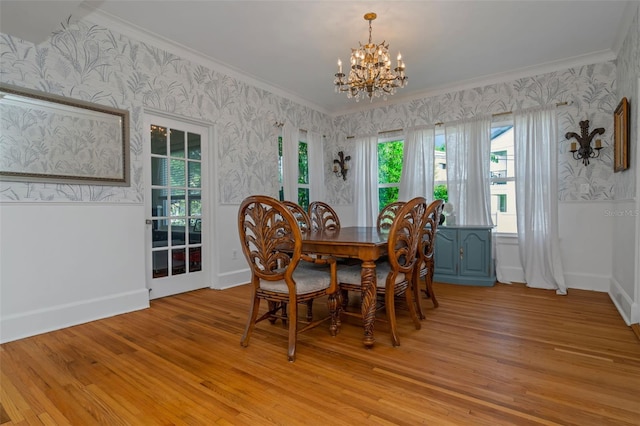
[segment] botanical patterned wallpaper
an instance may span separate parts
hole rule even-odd
[[[638,123],[636,123],[637,109],[640,105],[638,97],[638,78],[640,78],[640,6],[637,6],[635,16],[618,55],[617,64],[617,87],[618,101],[623,97],[627,97],[630,104],[630,148],[629,152],[630,168],[625,171],[615,174],[615,199],[621,200],[635,198],[638,190],[635,186],[638,164],[636,164],[638,145]]]
[[[571,105],[558,107],[558,128],[557,143],[559,155],[558,173],[559,179],[559,199],[564,201],[573,200],[605,200],[614,198],[613,153],[613,112],[618,102],[615,90],[616,67],[614,62],[604,62],[550,73],[411,101],[341,116],[335,120],[335,134],[340,148],[350,152],[354,150],[348,146],[353,139],[344,140],[346,136],[372,134],[380,131],[429,125],[439,122],[447,122],[482,114],[492,114],[565,102]],[[573,159],[569,150],[571,141],[565,139],[564,134],[569,131],[580,132],[579,123],[583,120],[590,120],[590,129],[604,127],[606,131],[601,137],[603,146],[599,157],[586,167],[579,161]],[[334,192],[330,201],[337,204],[350,202],[348,192]],[[589,184],[589,193],[580,193],[581,184]]]
[[[247,195],[257,193],[276,195],[278,187],[277,170],[277,129],[274,122],[289,122],[298,127],[327,134],[325,161],[329,164],[338,151],[352,152],[349,136],[450,121],[481,114],[494,113],[565,102],[572,104],[558,108],[559,126],[558,136],[560,192],[560,200],[604,200],[614,198],[616,189],[624,192],[633,190],[632,177],[616,180],[612,168],[613,125],[612,114],[619,100],[616,91],[616,66],[614,62],[600,63],[391,105],[331,118],[319,112],[168,52],[113,32],[106,28],[83,21],[60,28],[47,42],[37,46],[0,33],[0,77],[3,82],[129,110],[131,114],[131,187],[0,182],[0,200],[142,202],[144,194],[143,180],[143,110],[147,108],[213,123],[216,135],[218,192],[220,204],[238,204]],[[591,128],[604,127],[602,156],[586,167],[567,152],[571,143],[564,138],[566,131],[579,131],[578,121],[590,119]],[[337,204],[350,204],[353,199],[352,180],[344,181],[327,172],[327,201]],[[625,42],[625,49],[637,51],[637,34],[634,40]],[[627,69],[634,73],[633,55],[629,54]],[[580,186],[589,183],[589,193],[580,193]]]
[[[143,108],[171,113],[213,124],[216,135],[215,140],[218,157],[217,171],[219,203],[239,204],[247,195],[258,193],[276,196],[278,192],[277,143],[278,128],[274,126],[275,122],[289,122],[300,128],[329,134],[331,119],[324,114],[165,51],[84,21],[60,27],[48,41],[37,46],[5,34],[0,34],[0,78],[6,83],[128,110],[131,114],[131,187],[55,184],[0,182],[0,201],[36,200],[41,201],[82,201],[140,203],[144,198],[143,160]]]

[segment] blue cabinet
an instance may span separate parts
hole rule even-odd
[[[492,245],[492,226],[474,226],[468,225],[466,226],[440,226],[437,231],[435,250],[435,264],[433,280],[439,282],[479,286],[492,286],[496,282]]]

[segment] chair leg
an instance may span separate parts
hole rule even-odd
[[[411,288],[407,288],[405,292],[405,297],[407,306],[409,310],[411,316],[414,322],[415,327],[417,330],[421,329],[421,325],[420,320],[418,313],[420,310],[419,305],[419,301],[414,299],[414,291],[411,289],[418,287],[411,282]],[[418,306],[418,309],[415,307]]]
[[[349,300],[349,292],[346,290],[341,290],[342,298],[342,309],[347,309]]]
[[[308,322],[312,322],[313,318],[313,299],[306,301],[307,309],[307,316],[306,318]]]
[[[432,279],[433,274],[430,270],[425,277],[425,280],[427,292],[432,301],[433,304],[436,309],[439,305],[432,286],[433,278]]]
[[[393,291],[386,290],[385,295],[385,307],[387,319],[390,327],[391,337],[393,346],[400,346],[399,338],[397,334],[397,329],[395,309],[395,297]]]
[[[276,308],[277,306],[276,302],[271,301],[267,301],[268,305],[268,310],[271,312],[276,312]],[[272,316],[268,319],[271,324],[273,324],[275,323],[277,319],[275,316]]]
[[[290,298],[289,307],[290,311],[289,312],[288,342],[288,359],[290,363],[295,361],[296,346],[297,330],[297,302],[295,299],[295,294]]]
[[[330,314],[330,334],[335,337],[339,331],[340,321],[340,307],[341,301],[340,292],[338,292],[329,295],[328,300],[328,307]]]
[[[243,336],[242,336],[240,344],[244,347],[248,346],[249,340],[255,325],[255,322],[259,311],[260,299],[255,296],[255,290],[254,292],[253,302],[251,306],[248,319]]]
[[[420,320],[425,319],[425,315],[423,313],[421,306],[420,283],[420,279],[419,275],[414,279],[415,283],[412,283],[411,291],[413,292],[413,297],[418,317]]]

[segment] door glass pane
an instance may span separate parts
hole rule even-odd
[[[189,216],[201,216],[202,212],[201,211],[201,191],[190,190],[188,193],[188,198],[189,202],[188,204],[189,208],[188,213]]]
[[[162,157],[151,157],[152,169],[152,185],[162,186],[166,186],[168,184],[168,180],[167,159]]]
[[[170,215],[171,217],[182,216],[186,216],[186,209],[185,190],[171,190],[171,204]]]
[[[170,140],[171,147],[170,156],[172,157],[185,158],[185,132],[180,130],[171,129]]]
[[[186,165],[184,160],[178,160],[172,158],[170,161],[170,182],[171,186],[178,187],[186,187],[186,180],[185,169]]]
[[[153,220],[152,243],[152,247],[156,248],[157,247],[167,247],[168,243],[168,235],[166,223],[166,220]]]
[[[189,272],[193,272],[202,270],[201,253],[201,247],[193,247],[189,249]]]
[[[199,134],[188,133],[187,140],[188,148],[188,158],[195,160],[201,160],[201,138]]]
[[[185,219],[171,219],[171,246],[183,245],[186,243],[185,228]]]
[[[164,277],[168,276],[168,250],[163,250],[161,251],[156,251],[152,252],[153,274],[154,278]]]
[[[190,219],[189,224],[189,244],[201,244],[201,219]]]
[[[159,155],[167,155],[167,128],[155,125],[151,125],[151,153]]]
[[[167,190],[163,189],[151,189],[151,213],[152,217],[165,216],[166,212]]]
[[[177,275],[186,273],[186,250],[183,248],[177,249],[172,250],[172,275]]]
[[[188,164],[188,186],[192,188],[197,188],[201,187],[201,162],[189,161]]]

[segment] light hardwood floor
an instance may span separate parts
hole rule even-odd
[[[362,346],[362,329],[356,318],[346,318],[338,337],[330,337],[327,324],[299,336],[296,363],[287,363],[287,333],[281,324],[259,323],[247,348],[239,346],[248,310],[249,294],[247,285],[223,291],[201,290],[153,301],[151,308],[12,342],[0,346],[1,388],[0,424],[144,425],[169,424],[209,425],[214,424],[346,425],[379,424],[484,425],[640,425],[640,343],[630,328],[626,326],[606,294],[570,289],[568,296],[557,296],[554,292],[500,284],[489,288],[434,284],[441,307],[433,310],[429,301],[423,301],[427,318],[416,331],[407,311],[397,312],[401,347],[392,347],[385,323],[376,323],[376,346],[370,351]],[[318,313],[326,309],[320,300],[314,304]]]

